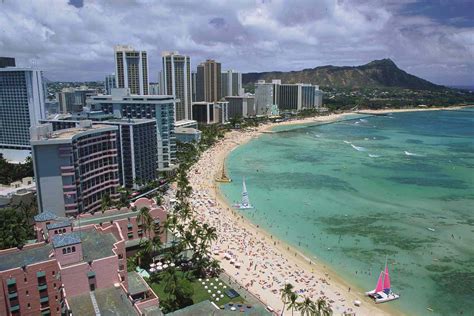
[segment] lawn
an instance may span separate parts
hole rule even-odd
[[[192,283],[192,287],[194,291],[192,298],[194,304],[207,300],[214,302],[218,306],[226,304],[230,302],[237,303],[245,303],[244,299],[239,296],[232,299],[225,294],[225,291],[230,289],[228,285],[218,277],[216,282],[215,278],[209,279],[200,279],[202,280],[192,278],[188,280]],[[168,297],[164,290],[165,282],[156,283],[152,283],[148,280],[150,286],[162,301]],[[185,274],[181,271],[177,271],[178,277],[184,278]],[[213,298],[212,294],[217,295]],[[202,284],[203,281],[206,284]],[[211,293],[208,293],[210,289]]]

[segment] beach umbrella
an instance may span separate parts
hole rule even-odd
[[[237,309],[235,307],[231,307],[231,310],[234,311]]]
[[[211,290],[208,290],[208,293],[211,293]]]
[[[150,267],[149,272],[155,272],[156,271],[155,268],[151,268]]]
[[[225,296],[222,294],[219,296],[222,298]]]
[[[164,264],[163,266],[163,270],[164,269],[168,268],[168,264]]]
[[[227,288],[224,284],[223,288],[226,289]]]
[[[220,299],[218,297],[214,300],[219,301]]]
[[[215,282],[218,282],[220,280],[217,278],[215,278]]]
[[[151,263],[150,266],[152,268],[156,266],[156,264],[155,263]]]
[[[172,267],[175,267],[175,263],[171,262],[173,263],[170,263],[171,268]]]
[[[203,280],[200,278],[197,280],[200,282]]]
[[[216,292],[219,294],[221,294],[221,291],[219,290]]]
[[[213,292],[212,297],[216,297],[216,294],[214,293]]]
[[[203,281],[203,282],[200,283],[203,285],[207,284]]]
[[[157,266],[156,270],[159,271],[161,271],[163,269],[162,266]]]
[[[219,286],[222,286],[222,282],[221,283],[220,281]]]
[[[213,286],[215,287],[213,288],[217,290],[217,286]]]

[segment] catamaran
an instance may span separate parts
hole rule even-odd
[[[398,299],[400,296],[396,294],[391,291],[391,286],[389,273],[387,261],[386,260],[385,269],[380,274],[378,279],[377,284],[375,289],[366,293],[367,296],[372,297],[375,301],[375,303],[382,303],[387,302]]]
[[[242,192],[242,196],[241,203],[238,203],[233,206],[239,209],[253,209],[253,207],[250,203],[247,190],[246,188],[245,179],[244,177],[243,180],[242,187],[243,185]]]

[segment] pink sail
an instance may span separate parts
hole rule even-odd
[[[383,289],[383,283],[384,281],[383,276],[383,272],[381,271],[375,290],[376,293],[382,291]]]
[[[390,283],[390,279],[389,275],[388,266],[385,267],[385,271],[384,273],[385,275],[384,280],[383,287],[384,291],[386,289],[390,289],[391,285]]]

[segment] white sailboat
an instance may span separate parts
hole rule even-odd
[[[253,207],[250,203],[248,193],[246,188],[245,179],[244,177],[243,180],[242,187],[243,185],[242,192],[242,196],[241,203],[238,203],[233,206],[239,209],[253,209]]]
[[[365,293],[367,296],[372,297],[375,301],[375,303],[382,303],[387,302],[398,299],[400,296],[396,294],[391,291],[391,286],[389,273],[388,268],[387,262],[386,260],[385,269],[380,273],[377,284],[375,289],[371,291]]]

